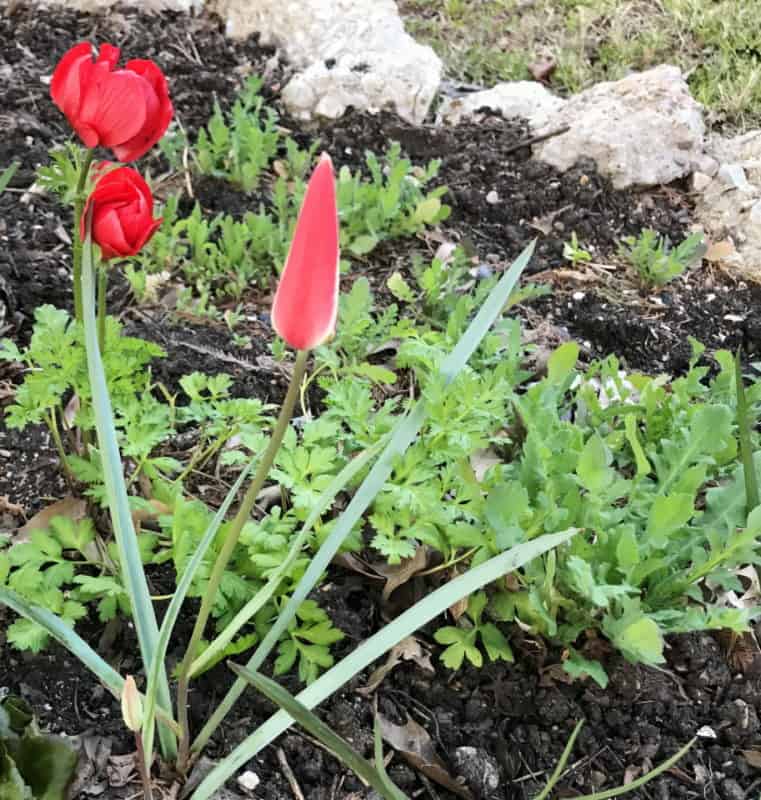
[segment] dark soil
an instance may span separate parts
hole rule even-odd
[[[451,673],[440,665],[428,629],[420,640],[433,650],[434,675],[406,661],[394,669],[377,690],[379,711],[396,723],[413,718],[426,728],[451,774],[469,775],[474,798],[528,798],[534,796],[554,766],[577,719],[587,720],[557,794],[570,797],[619,784],[672,754],[704,725],[703,736],[680,764],[632,797],[737,800],[758,796],[758,774],[741,753],[760,745],[761,695],[756,660],[736,661],[716,637],[701,635],[672,637],[665,670],[646,669],[609,658],[610,686],[604,692],[588,681],[566,683],[558,665],[563,655],[512,632],[517,662]],[[678,372],[686,368],[691,334],[711,348],[744,345],[751,358],[761,349],[761,291],[703,267],[653,294],[639,290],[615,257],[620,238],[650,226],[678,243],[689,225],[690,199],[679,185],[647,193],[617,192],[586,163],[564,174],[530,160],[523,126],[494,118],[449,129],[411,127],[390,115],[353,115],[309,132],[284,116],[282,121],[301,142],[318,136],[339,165],[361,166],[363,150],[383,151],[393,138],[415,162],[441,158],[441,181],[449,186],[452,214],[438,238],[463,242],[495,271],[505,267],[532,238],[539,240],[532,271],[554,287],[554,295],[522,310],[530,327],[550,322],[586,343],[589,357],[615,351],[629,368]],[[178,117],[191,133],[208,118],[213,94],[228,105],[246,73],[263,72],[273,53],[253,40],[237,44],[224,40],[222,22],[209,17],[149,16],[127,9],[94,18],[63,9],[43,14],[0,0],[0,69],[4,90],[0,124],[0,167],[19,159],[22,166],[0,202],[0,334],[26,342],[36,306],[46,302],[70,306],[68,220],[52,197],[26,193],[50,146],[65,140],[69,131],[41,79],[72,44],[84,38],[120,44],[126,57],[154,57],[167,72]],[[232,348],[225,326],[131,307],[116,283],[114,300],[129,333],[157,341],[168,357],[155,363],[154,376],[174,392],[181,376],[191,371],[228,372],[236,378],[234,393],[277,402],[287,380],[267,358],[269,333],[260,296],[249,298],[251,350]],[[19,654],[0,640],[0,686],[27,696],[51,731],[92,734],[114,756],[130,751],[117,703],[65,653],[55,648],[42,655]],[[0,422],[0,495],[32,512],[64,491],[55,468],[55,453],[42,431],[10,432]],[[354,648],[380,625],[378,588],[336,567],[320,591],[320,602],[347,636],[337,649],[337,658]],[[279,743],[306,800],[345,800],[369,797],[363,786],[331,757],[296,732]],[[368,679],[364,674],[323,706],[322,715],[367,756],[372,752],[372,700],[356,692]],[[83,633],[120,671],[140,673],[131,625],[105,631],[94,619]],[[220,757],[272,711],[268,704],[250,692],[213,744],[211,756]],[[294,796],[272,747],[248,766],[262,778],[256,796],[280,800]],[[431,254],[439,242],[419,241],[380,246],[359,268],[383,276],[408,260],[412,248]],[[201,723],[231,680],[222,665],[199,680],[190,706],[195,723]],[[424,779],[395,754],[388,771],[409,796],[448,800],[455,796]],[[195,187],[206,211],[243,214],[250,199],[199,180]],[[599,264],[619,266],[606,279],[562,261],[562,247],[573,231]],[[98,774],[80,796],[119,797],[135,793],[135,786],[110,790]],[[18,369],[0,364],[0,399],[19,379]],[[170,656],[176,660],[193,618],[184,617]],[[150,577],[157,592],[171,592],[171,577],[160,571]],[[484,790],[483,776],[498,774],[499,788]],[[148,165],[156,175],[164,166],[155,154]],[[0,506],[2,524],[16,512]],[[277,72],[268,87],[277,96]]]

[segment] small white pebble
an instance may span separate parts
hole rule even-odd
[[[716,294],[714,293],[708,293],[710,294],[706,295],[705,300],[708,302],[712,301],[716,298]]]
[[[739,315],[732,314],[728,314],[723,317],[724,321],[737,322],[743,322],[745,318]]]
[[[585,297],[585,293],[581,291],[576,291],[572,296],[575,301],[580,301],[584,299]]]
[[[260,783],[260,778],[254,771],[247,771],[238,776],[237,782],[240,788],[248,792],[252,792],[257,788]]]
[[[696,736],[701,738],[716,739],[717,735],[715,731],[711,726],[705,725],[698,729]]]
[[[500,198],[498,193],[494,189],[486,195],[486,202],[490,204],[496,204],[500,202]]]

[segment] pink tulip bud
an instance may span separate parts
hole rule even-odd
[[[309,181],[299,214],[287,259],[274,298],[271,317],[274,330],[292,347],[299,350],[312,349],[330,338],[335,329],[338,307],[339,269],[339,238],[335,183],[331,158],[327,154],[323,154]]]

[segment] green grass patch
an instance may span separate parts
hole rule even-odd
[[[443,59],[450,77],[488,85],[507,80],[531,79],[531,65],[552,57],[558,64],[551,83],[561,93],[577,92],[599,81],[619,79],[632,70],[643,70],[661,63],[675,63],[686,72],[694,96],[709,109],[710,121],[742,129],[761,123],[761,18],[752,4],[725,0],[633,0],[623,3],[612,0],[497,0],[404,0],[400,5],[408,30],[420,40],[431,45]]]

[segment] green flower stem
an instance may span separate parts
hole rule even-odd
[[[741,359],[741,348],[738,348],[735,358],[735,370],[737,401],[737,420],[741,459],[743,467],[746,496],[746,510],[748,514],[759,505],[759,490],[755,467],[754,457],[751,439],[751,432],[752,428],[743,379]]]
[[[182,731],[179,749],[178,767],[181,771],[186,768],[189,756],[190,740],[188,713],[188,695],[190,671],[197,654],[198,646],[209,618],[225,570],[236,546],[244,525],[249,519],[259,493],[264,485],[291,419],[305,371],[309,351],[298,351],[289,387],[269,442],[237,513],[231,525],[213,568],[188,646],[178,672],[177,701],[178,720]]]
[[[80,233],[80,222],[84,208],[85,200],[84,192],[91,165],[94,157],[94,149],[90,148],[86,152],[82,164],[76,189],[74,205],[74,221],[72,241],[73,245],[73,287],[75,319],[78,323],[82,323],[83,319],[82,288],[81,284],[82,262],[82,251],[83,245]]]
[[[141,735],[138,734],[135,736],[137,755],[138,770],[143,788],[143,800],[153,800],[153,797],[150,772],[148,767],[149,761],[146,756]]]
[[[55,445],[67,485],[72,489],[76,482],[67,461],[65,450],[58,425],[56,411],[55,409],[51,409],[49,415],[48,422],[48,426]]]
[[[106,301],[108,281],[108,273],[107,266],[101,262],[98,268],[97,295],[97,332],[99,349],[102,357],[105,352],[106,328]]]

